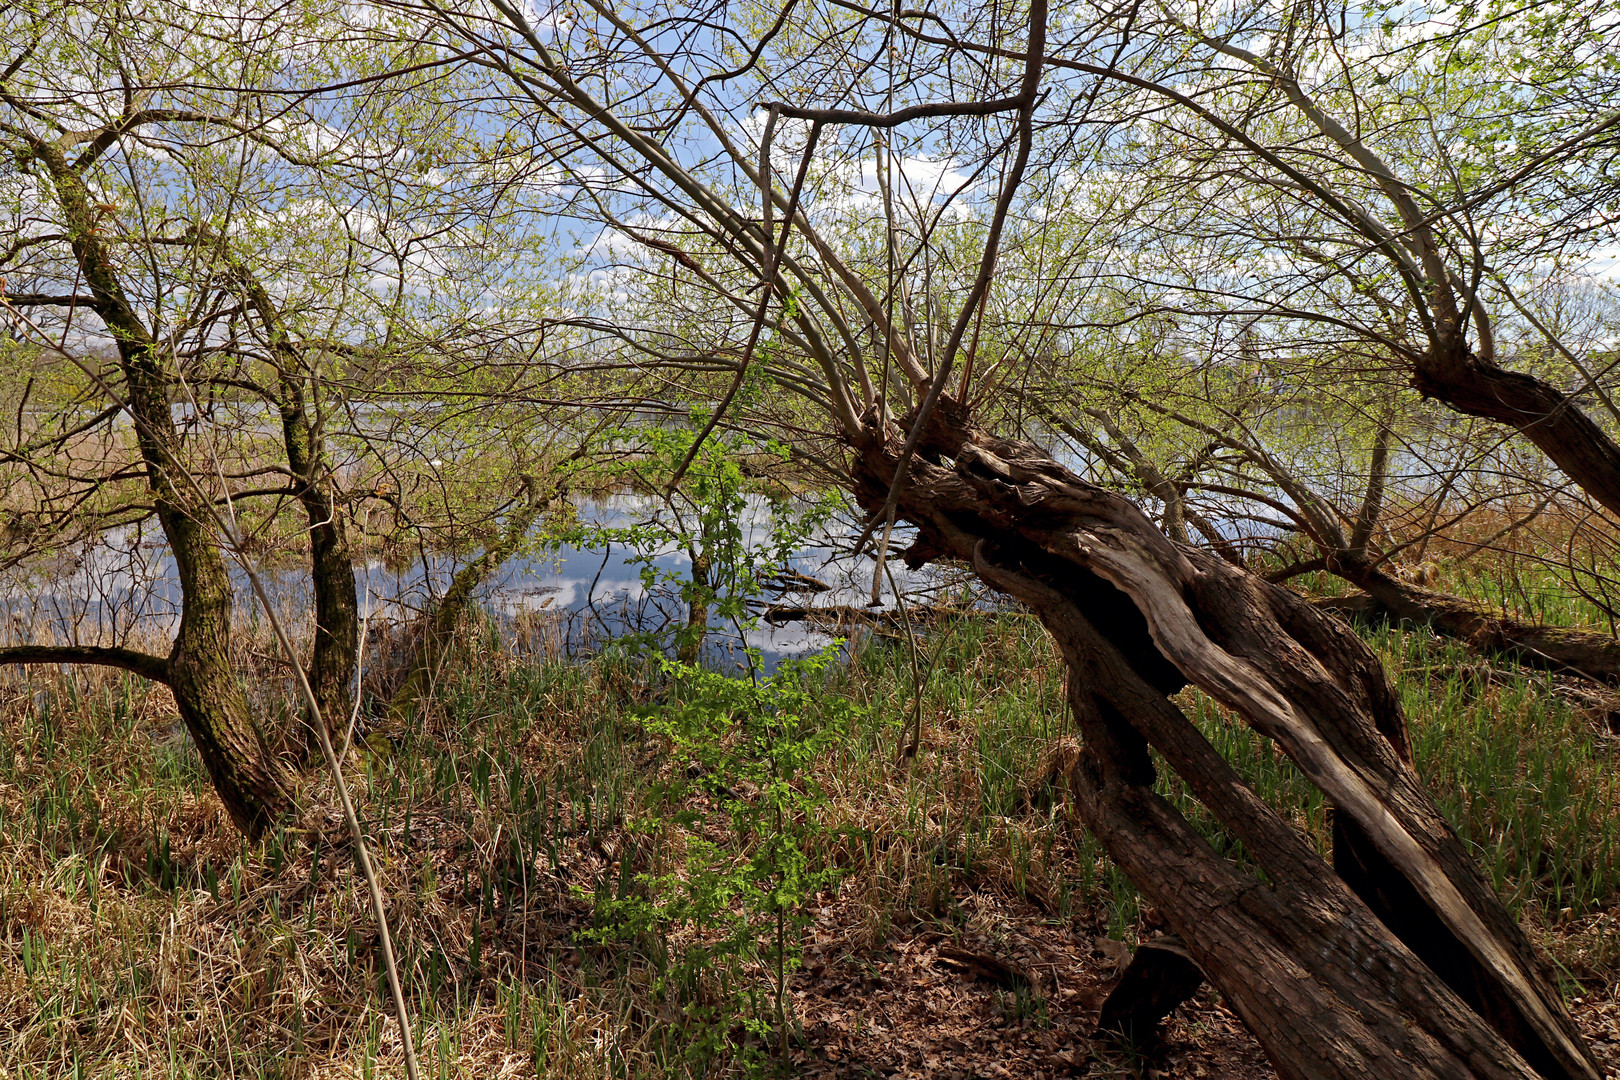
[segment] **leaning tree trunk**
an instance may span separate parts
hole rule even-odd
[[[185,474],[161,371],[151,357],[152,344],[120,341],[130,408],[159,519],[175,561],[182,592],[180,621],[167,663],[167,684],[216,791],[238,829],[256,837],[268,823],[290,809],[290,778],[284,766],[269,752],[253,720],[242,683],[231,657],[233,588],[215,528],[195,479]]]
[[[1411,383],[1423,396],[1436,398],[1457,412],[1506,424],[1520,432],[1611,514],[1620,515],[1620,445],[1579,407],[1576,401],[1551,384],[1530,375],[1503,368],[1472,353],[1459,342],[1448,347],[1437,346],[1421,356],[1413,368]]]
[[[1386,615],[1396,620],[1428,626],[1440,633],[1461,640],[1480,652],[1504,654],[1532,666],[1608,682],[1620,681],[1620,642],[1609,636],[1576,629],[1541,625],[1500,615],[1473,601],[1409,584],[1398,579],[1369,555],[1369,544],[1381,513],[1386,487],[1390,429],[1381,423],[1371,457],[1368,486],[1350,538],[1343,550],[1329,550],[1320,565],[1343,579],[1367,591],[1368,596],[1318,606]]]
[[[1030,444],[999,439],[979,429],[962,407],[942,399],[901,494],[899,510],[921,533],[905,558],[914,564],[947,556],[970,563],[987,582],[1029,604],[1053,635],[1069,668],[1069,696],[1083,742],[1066,769],[1077,810],[1113,858],[1160,911],[1196,963],[1258,1038],[1282,1076],[1292,1078],[1599,1078],[1596,1068],[1542,963],[1423,789],[1409,763],[1404,717],[1375,657],[1347,627],[1285,590],[1203,552],[1173,545],[1127,499],[1082,481]],[[1304,836],[1244,782],[1168,697],[1190,681],[1281,747],[1334,805],[1338,871],[1324,863]],[[1154,787],[1152,747],[1252,857],[1261,873],[1246,872],[1216,853]],[[859,499],[869,511],[882,507],[901,443],[898,433],[868,428],[851,468]]]
[[[125,405],[132,421],[157,516],[176,562],[182,590],[181,620],[167,663],[168,682],[180,713],[218,793],[236,826],[252,836],[289,808],[290,774],[265,748],[230,657],[232,587],[206,493],[186,471],[170,402],[171,375],[162,362],[159,346],[128,301],[97,228],[99,218],[81,178],[57,144],[30,139],[30,145],[45,166],[69,228],[69,241],[94,307],[116,343],[124,382]]]
[[[175,559],[182,587],[182,609],[179,629],[168,660],[168,683],[183,719],[218,794],[237,828],[254,837],[289,808],[290,776],[265,745],[251,715],[244,690],[230,656],[232,584],[211,529],[182,514],[160,509],[159,515]]]
[[[560,480],[553,486],[542,488],[534,476],[524,475],[521,479],[524,498],[513,510],[498,535],[480,555],[458,571],[438,603],[420,619],[415,631],[417,636],[403,670],[403,679],[390,699],[389,710],[398,715],[413,715],[430,691],[450,653],[458,626],[469,608],[475,591],[512,556],[527,537],[548,506],[563,491]],[[583,455],[581,451],[566,460],[571,462]]]

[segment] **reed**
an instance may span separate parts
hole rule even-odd
[[[402,1074],[365,895],[327,781],[311,774],[299,794],[301,817],[246,844],[226,821],[162,691],[123,674],[37,671],[0,683],[0,1077],[382,1077]],[[771,992],[767,967],[748,961],[678,988],[662,977],[673,953],[703,945],[702,932],[678,925],[632,939],[602,933],[602,894],[618,895],[651,857],[646,825],[687,761],[640,719],[669,692],[650,662],[610,651],[588,659],[516,657],[484,638],[446,673],[417,715],[365,728],[346,767],[389,903],[424,1071],[430,1076],[713,1076],[768,1070],[773,1060],[731,1029],[747,1018],[698,1008]],[[819,792],[805,854],[862,913],[854,944],[875,949],[896,929],[960,927],[967,895],[986,890],[1026,900],[1033,918],[1094,927],[1130,942],[1146,917],[1132,889],[1067,813],[1045,770],[1049,748],[1066,735],[1061,666],[1034,620],[1010,613],[954,616],[922,638],[916,669],[906,642],[869,634],[806,685],[805,722],[842,725],[804,770]],[[1409,711],[1419,769],[1504,896],[1561,963],[1571,988],[1612,988],[1620,975],[1620,808],[1611,739],[1545,677],[1493,669],[1425,631],[1368,630]],[[1265,741],[1189,690],[1181,702],[1246,778],[1325,847],[1327,814],[1318,796]],[[742,855],[760,841],[693,794],[681,824]],[[697,1018],[728,1033],[705,1058],[671,1041]],[[918,754],[896,760],[912,713],[918,668],[924,674]],[[1236,859],[1244,855],[1169,781],[1164,789]],[[1020,1016],[1041,1014],[1034,1000],[1014,1003]]]

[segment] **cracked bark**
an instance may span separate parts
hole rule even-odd
[[[1077,811],[1261,1042],[1284,1078],[1599,1078],[1597,1070],[1540,959],[1421,786],[1409,763],[1404,716],[1375,657],[1349,629],[1292,594],[1207,553],[1172,545],[1130,501],[1081,480],[1028,444],[996,438],[948,399],[928,424],[899,508],[920,533],[907,561],[953,558],[970,563],[987,582],[1028,604],[1052,634],[1069,672],[1068,696],[1082,740],[1063,766]],[[1337,872],[1284,817],[1258,797],[1168,698],[1190,681],[1281,747],[1334,805],[1342,852]],[[1217,854],[1171,805],[1155,793],[1152,747],[1264,870],[1248,874]],[[855,446],[852,477],[863,508],[880,509],[902,440],[900,433],[867,427]]]

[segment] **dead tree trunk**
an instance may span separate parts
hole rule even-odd
[[[1287,591],[1203,552],[1175,546],[1130,501],[1082,481],[1030,445],[986,434],[958,405],[942,399],[899,498],[900,512],[921,531],[908,562],[953,558],[970,563],[986,581],[1028,604],[1054,636],[1069,670],[1068,694],[1083,742],[1066,769],[1077,811],[1261,1042],[1283,1076],[1293,1078],[1598,1078],[1599,1074],[1540,959],[1426,794],[1409,764],[1404,717],[1376,659],[1350,630]],[[1278,744],[1331,801],[1357,869],[1334,871],[1289,822],[1257,796],[1167,697],[1190,681]],[[1217,854],[1153,787],[1152,747],[1263,869],[1263,877],[1241,870]],[[869,427],[856,449],[852,477],[864,508],[881,509],[902,443],[898,433]]]
[[[1530,666],[1611,683],[1620,682],[1620,641],[1602,633],[1545,625],[1504,617],[1473,601],[1402,582],[1357,552],[1337,552],[1324,561],[1328,570],[1366,591],[1368,597],[1346,603],[1321,605],[1354,613],[1361,611],[1432,628],[1437,632],[1462,641],[1478,651],[1505,655]]]
[[[1386,486],[1390,428],[1381,423],[1371,457],[1368,486],[1350,538],[1342,549],[1328,551],[1321,563],[1324,568],[1367,592],[1372,611],[1402,621],[1428,626],[1441,634],[1458,639],[1481,652],[1504,654],[1532,666],[1609,682],[1620,680],[1620,641],[1605,635],[1574,629],[1541,625],[1496,614],[1479,603],[1406,583],[1389,572],[1369,553],[1369,544],[1381,513]]]

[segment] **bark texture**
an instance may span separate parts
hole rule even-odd
[[[690,562],[690,579],[684,590],[688,608],[687,621],[676,656],[679,662],[690,665],[699,662],[709,619],[709,605],[713,596],[711,577],[712,566],[707,546],[700,539],[688,546]]]
[[[345,523],[333,494],[330,464],[326,456],[319,422],[311,417],[310,401],[319,385],[304,354],[287,327],[282,312],[260,280],[244,265],[231,257],[225,241],[216,239],[223,259],[251,307],[257,311],[278,376],[278,409],[282,422],[283,444],[296,495],[305,513],[311,552],[311,578],[315,609],[315,628],[307,677],[319,708],[327,719],[348,714],[353,684],[358,674],[360,621],[354,575],[354,561]],[[307,763],[321,757],[315,718],[305,716],[302,755]]]
[[[36,140],[29,143],[49,175],[58,203],[69,226],[69,241],[95,309],[117,344],[125,407],[131,418],[157,517],[175,559],[182,592],[181,619],[167,663],[168,685],[218,794],[237,827],[252,836],[290,808],[290,774],[264,746],[230,657],[232,587],[206,493],[184,464],[182,441],[171,410],[172,378],[164,366],[162,350],[130,304],[97,229],[98,218],[78,169],[56,145]]]
[[[1504,617],[1472,601],[1403,582],[1358,552],[1337,552],[1324,561],[1327,569],[1367,592],[1366,600],[1344,604],[1324,603],[1324,607],[1384,616],[1399,621],[1432,627],[1435,631],[1463,641],[1482,652],[1502,654],[1527,665],[1610,683],[1620,682],[1620,641],[1601,633],[1533,623]]]
[[[291,777],[281,761],[270,753],[253,721],[246,696],[231,659],[232,585],[213,530],[181,511],[161,508],[159,514],[172,550],[182,586],[182,608],[179,628],[169,658],[169,682],[176,704],[218,794],[237,828],[255,838],[268,825],[291,808]]]
[[[311,578],[315,609],[315,624],[308,678],[317,704],[325,718],[347,715],[359,657],[359,618],[352,553],[344,522],[330,490],[329,471],[304,405],[302,391],[296,379],[283,377],[281,408],[285,447],[299,500],[305,511],[311,552]],[[318,738],[313,717],[306,717],[305,759],[319,760]]]
[[[1409,763],[1404,717],[1376,659],[1348,628],[1287,591],[1206,553],[1173,545],[1130,501],[1080,480],[1031,445],[995,438],[952,402],[940,402],[898,503],[921,536],[905,556],[912,564],[945,557],[968,561],[987,582],[1027,603],[1054,636],[1069,669],[1068,695],[1082,740],[1064,767],[1078,812],[1262,1043],[1282,1076],[1294,1078],[1598,1078],[1599,1074],[1540,959],[1424,791]],[[1361,876],[1336,873],[1288,821],[1256,795],[1167,697],[1190,681],[1274,741],[1329,798],[1347,835],[1356,838]],[[1263,877],[1241,871],[1216,853],[1154,788],[1151,746],[1264,869]],[[882,507],[901,446],[900,433],[871,427],[855,449],[856,492],[868,511]]]

